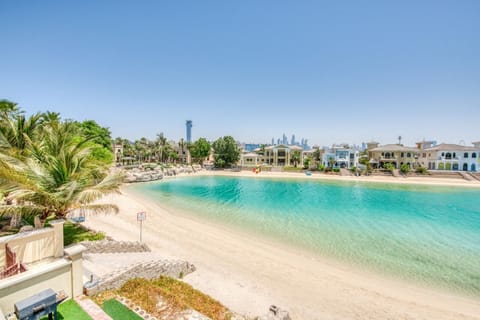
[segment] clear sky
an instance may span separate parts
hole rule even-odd
[[[185,119],[193,120],[193,140],[202,137],[213,139],[227,134],[245,142],[267,142],[283,135],[309,138],[310,144],[328,145],[339,142],[358,143],[375,139],[383,144],[396,142],[399,134],[407,145],[424,138],[453,143],[463,140],[467,143],[480,140],[480,0],[320,1],[243,0],[239,1],[119,1],[36,1],[0,0],[0,97],[16,101],[29,113],[48,110],[60,112],[64,117],[78,120],[93,119],[111,129],[113,135],[136,139],[144,136],[152,139],[160,132],[175,140],[185,136]]]

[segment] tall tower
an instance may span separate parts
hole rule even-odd
[[[191,142],[191,131],[193,124],[192,126],[192,122],[191,120],[187,120],[186,123],[186,140],[187,144],[190,144]]]

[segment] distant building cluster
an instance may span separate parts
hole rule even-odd
[[[438,144],[434,141],[423,141],[416,143],[416,146],[404,146],[399,138],[399,143],[382,145],[377,142],[364,143],[360,146],[344,144],[334,145],[330,147],[322,147],[304,148],[299,144],[278,144],[266,146],[252,145],[243,149],[240,165],[247,166],[269,165],[274,166],[294,166],[301,165],[310,168],[316,168],[320,166],[336,169],[348,169],[365,167],[365,163],[375,169],[380,169],[388,166],[398,170],[404,165],[411,169],[422,167],[428,170],[478,172],[480,164],[480,142],[475,142],[470,146],[443,143]],[[295,142],[295,136],[292,136],[291,142]]]
[[[238,143],[241,154],[239,166],[256,166],[263,165],[276,167],[295,166],[300,166],[312,169],[322,167],[334,169],[349,169],[370,167],[374,169],[390,168],[399,169],[403,166],[413,170],[420,167],[430,170],[478,172],[480,164],[480,142],[475,142],[470,146],[444,143],[438,144],[434,141],[418,141],[415,146],[404,146],[401,142],[401,137],[398,137],[398,143],[381,145],[377,142],[362,143],[361,147],[344,143],[321,147],[317,146],[309,147],[307,139],[303,138],[298,142],[294,133],[289,140],[284,133],[281,139],[272,139],[270,144],[248,143]],[[175,161],[186,163],[190,162],[187,145],[192,142],[192,128],[194,123],[190,120],[186,120],[186,143],[170,141],[165,144],[169,147],[162,147],[162,152],[168,150],[170,154],[166,158],[169,162],[173,151]],[[125,155],[123,144],[114,144],[114,152],[116,162],[128,163],[134,161],[146,160],[157,155],[144,156],[144,159],[137,159],[139,155]],[[165,152],[162,156],[165,160]]]

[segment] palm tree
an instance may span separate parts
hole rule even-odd
[[[43,220],[51,216],[63,218],[73,214],[79,210],[95,213],[118,212],[118,207],[112,204],[98,204],[93,202],[108,194],[118,192],[124,175],[117,173],[111,173],[92,159],[91,154],[92,150],[88,143],[93,138],[80,138],[73,123],[65,123],[55,122],[43,129],[44,133],[41,138],[29,145],[30,156],[26,158],[17,158],[6,153],[0,153],[0,193],[6,194],[6,199],[14,204],[0,206],[0,216],[17,213],[28,216],[38,216]]]
[[[296,168],[301,158],[301,152],[298,150],[296,150],[292,152],[291,159],[294,163],[294,167]]]
[[[23,112],[18,106],[17,103],[12,102],[8,100],[4,99],[0,100],[0,122],[7,119],[12,119],[24,113]]]
[[[9,118],[3,118],[1,122],[0,131],[0,148],[8,151],[12,155],[25,156],[28,146],[35,138],[38,133],[40,122],[42,115],[38,113],[27,118],[23,114],[14,116]]]
[[[159,156],[160,161],[164,162],[163,161],[163,157],[164,149],[167,143],[167,139],[164,135],[163,132],[159,134],[157,134],[157,138],[156,143],[158,145],[160,153]]]
[[[185,162],[184,151],[186,145],[187,145],[184,139],[182,137],[179,142],[178,143],[178,144],[181,149],[181,155],[182,163],[184,163]]]

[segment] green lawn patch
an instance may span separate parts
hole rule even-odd
[[[74,300],[70,299],[60,304],[57,308],[57,320],[69,320],[73,319],[78,320],[93,320]],[[45,316],[40,319],[43,320],[47,320],[49,316]]]
[[[92,241],[101,240],[105,238],[104,234],[100,232],[96,232],[89,230],[81,225],[70,222],[66,222],[64,225],[64,245],[67,246],[73,243],[77,243],[85,240]]]
[[[112,319],[117,320],[141,320],[143,319],[134,312],[115,299],[109,299],[103,303],[102,308]]]

